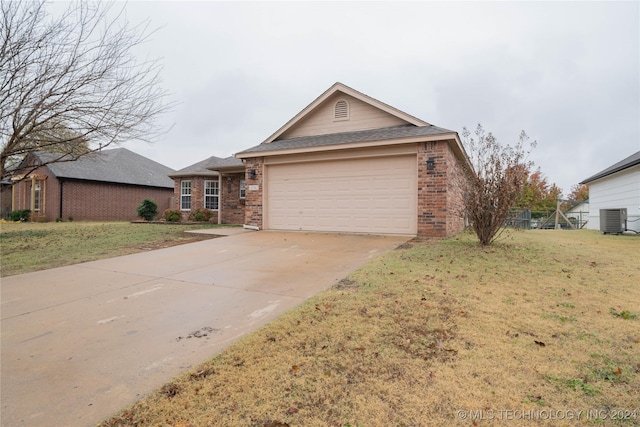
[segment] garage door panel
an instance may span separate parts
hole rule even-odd
[[[290,164],[268,165],[266,172],[266,227],[272,229],[351,232],[415,234],[417,230],[417,206],[416,155],[385,158],[354,159]]]

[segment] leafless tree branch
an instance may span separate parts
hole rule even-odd
[[[81,0],[69,6],[63,14],[54,18],[49,18],[43,1],[35,2],[0,1],[0,176],[4,176],[9,160],[19,158],[33,151],[43,150],[61,153],[59,160],[74,160],[99,148],[132,140],[153,141],[168,129],[156,124],[158,117],[174,105],[166,102],[167,92],[161,89],[160,64],[158,60],[140,60],[134,56],[134,49],[147,41],[152,34],[148,21],[133,27],[125,20],[123,9],[113,15],[113,4],[98,2],[88,2]],[[60,132],[62,126],[69,132]]]

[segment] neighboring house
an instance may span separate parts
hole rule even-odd
[[[7,219],[12,207],[12,183],[9,178],[0,180],[0,219]]]
[[[157,203],[159,213],[170,207],[173,194],[173,181],[167,176],[174,170],[124,148],[104,150],[86,155],[76,160],[44,164],[60,155],[44,152],[30,153],[23,161],[18,170],[31,170],[30,165],[46,164],[30,172],[26,177],[14,174],[11,198],[12,210],[30,209],[32,221],[52,221],[58,218],[66,221],[70,216],[75,220],[137,220],[137,208],[143,200],[149,198]]]
[[[586,228],[600,230],[600,209],[612,209],[627,208],[627,229],[640,232],[640,150],[630,156],[594,175],[584,180],[579,184],[587,184],[589,188],[589,221]]]
[[[212,221],[223,224],[243,224],[245,212],[245,168],[242,161],[233,157],[224,158],[212,157],[172,173],[168,175],[174,180],[174,203],[172,208],[181,211],[183,221],[188,221],[190,213],[199,209],[206,209],[214,211],[215,215]]]
[[[422,238],[451,236],[463,230],[465,223],[462,206],[462,195],[455,181],[463,175],[463,167],[470,163],[456,132],[434,126],[340,83],[336,83],[259,145],[236,154],[246,164],[246,198],[245,227],[257,229],[293,230],[417,235]]]
[[[567,218],[578,228],[588,228],[587,223],[588,223],[589,211],[589,201],[587,200],[578,202],[566,211],[564,213]]]

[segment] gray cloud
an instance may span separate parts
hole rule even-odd
[[[139,2],[126,5],[131,22],[149,17],[153,25],[162,26],[142,52],[146,55],[163,57],[165,83],[181,104],[166,120],[176,123],[173,130],[154,146],[131,144],[131,148],[177,170],[212,155],[226,156],[259,143],[265,139],[337,80],[428,122],[461,132],[463,125],[473,129],[479,121],[503,142],[515,142],[522,128],[539,143],[532,157],[548,178],[568,192],[572,185],[640,149],[640,11],[638,2],[494,2],[490,3],[396,2],[258,2]]]

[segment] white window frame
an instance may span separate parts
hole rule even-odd
[[[41,204],[42,198],[41,200],[42,192],[42,186],[40,181],[35,181],[34,186],[34,203],[33,210],[38,213],[41,209]]]
[[[216,180],[204,180],[204,208],[211,210],[217,211],[219,208],[219,182]]]
[[[245,179],[241,179],[240,181],[239,188],[239,198],[242,199],[246,199],[246,181]]]
[[[191,210],[191,180],[182,180],[180,187],[180,210],[187,211]],[[185,207],[187,201],[188,199],[188,205],[189,206]]]

